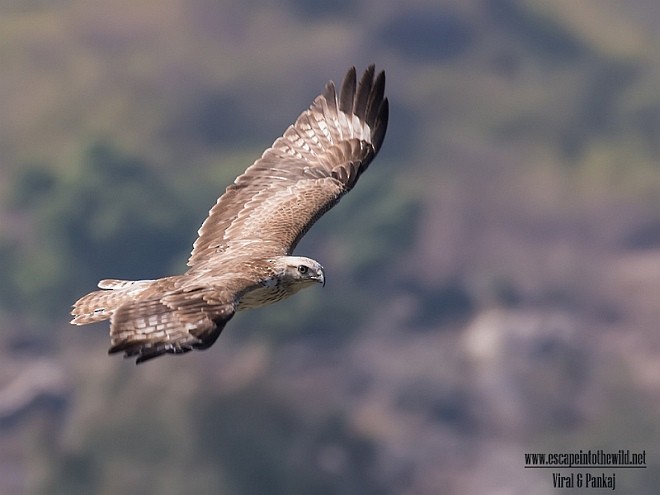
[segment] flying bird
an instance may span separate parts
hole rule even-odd
[[[350,68],[338,93],[333,82],[326,84],[325,89],[272,146],[226,189],[212,208],[199,230],[185,273],[158,279],[133,281],[106,279],[97,283],[100,289],[83,296],[72,306],[73,324],[80,325],[110,320],[110,354],[122,352],[140,363],[165,354],[178,354],[210,348],[235,312],[281,301],[306,287],[325,282],[324,269],[320,263],[310,258],[292,255],[297,243],[317,220],[351,190],[379,151],[385,135],[388,121],[388,100],[384,97],[385,81],[384,71],[376,75],[373,65],[368,67],[358,82],[355,67]]]

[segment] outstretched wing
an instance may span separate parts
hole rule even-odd
[[[208,348],[215,342],[227,322],[233,317],[236,307],[236,295],[231,288],[222,289],[206,286],[191,286],[175,287],[185,278],[176,276],[158,280],[143,298],[120,305],[111,315],[111,326],[110,330],[111,346],[109,353],[123,352],[126,357],[137,357],[138,364],[166,353],[179,354],[188,352],[194,349],[200,350]]]
[[[317,97],[312,104],[263,155],[229,186],[211,210],[199,231],[188,265],[193,267],[212,259],[216,254],[250,244],[263,255],[283,255],[291,253],[300,239],[320,216],[337,203],[343,194],[350,190],[380,149],[387,128],[388,116],[388,100],[384,97],[385,77],[382,71],[375,78],[373,65],[366,70],[357,84],[355,67],[349,69],[338,95],[333,82],[328,83],[323,94]]]

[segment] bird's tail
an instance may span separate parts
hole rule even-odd
[[[81,325],[103,321],[111,318],[116,309],[122,304],[135,298],[142,292],[153,284],[154,280],[149,280],[131,281],[111,279],[100,280],[98,286],[101,290],[94,291],[80,298],[73,306],[71,313],[74,317],[71,324]]]

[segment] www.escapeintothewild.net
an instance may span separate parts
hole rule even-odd
[[[530,468],[553,467],[622,467],[646,467],[646,450],[638,451],[632,451],[629,449],[621,449],[617,452],[605,452],[602,448],[594,451],[590,450],[585,451],[561,453],[525,453],[525,467]]]

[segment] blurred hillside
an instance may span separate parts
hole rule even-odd
[[[660,483],[660,112],[660,5],[648,0],[444,0],[328,2],[297,0],[283,2],[186,0],[38,1],[0,2],[0,356],[0,493],[287,494],[554,494],[550,469],[524,469],[525,452],[573,452],[590,449],[647,451],[648,469],[617,470],[617,489],[624,493],[655,494]],[[198,228],[215,199],[312,101],[328,79],[341,80],[347,68],[371,64],[386,70],[391,107],[390,128],[381,154],[353,192],[315,226],[296,251],[324,264],[329,283],[279,304],[237,316],[210,351],[160,359],[143,366],[107,356],[107,326],[75,328],[68,324],[70,304],[104,278],[151,278],[182,272]]]

